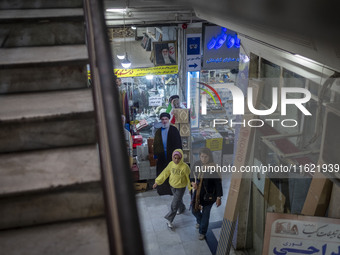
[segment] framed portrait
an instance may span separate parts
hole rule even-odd
[[[153,42],[154,61],[154,65],[156,66],[163,65],[176,65],[177,63],[177,45],[176,41],[164,41],[160,42]]]
[[[149,38],[144,32],[144,35],[141,42],[141,46],[145,49],[147,44],[147,42]]]

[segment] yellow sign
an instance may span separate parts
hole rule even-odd
[[[127,69],[114,69],[114,74],[118,77],[122,78],[127,77],[133,77],[151,75],[159,75],[174,74],[178,73],[178,65],[168,65],[166,66],[160,66],[148,68]],[[90,71],[88,71],[88,76],[90,80]]]

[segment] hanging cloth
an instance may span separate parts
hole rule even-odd
[[[129,106],[129,102],[128,95],[129,94],[125,93],[124,100],[124,110],[126,118],[126,122],[129,123],[130,123],[130,119]]]

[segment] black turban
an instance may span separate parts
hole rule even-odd
[[[163,117],[167,117],[169,120],[170,118],[171,117],[169,113],[164,112],[160,114],[160,119]]]
[[[178,98],[179,100],[179,96],[177,95],[172,95],[169,99],[170,104],[174,98],[175,99]]]

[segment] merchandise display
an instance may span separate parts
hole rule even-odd
[[[160,113],[165,112],[168,106],[170,97],[177,94],[178,87],[176,73],[169,75],[158,75],[151,78],[142,77],[126,78],[122,78],[119,88],[121,96],[120,102],[122,111],[126,118],[133,140],[134,155],[136,159],[132,168],[135,181],[153,179],[156,177],[156,160],[153,153],[153,138],[156,131],[160,126],[159,117]],[[190,133],[190,126],[184,123],[182,129],[182,134],[188,136]],[[186,123],[188,123],[188,111],[184,109],[186,116]]]
[[[235,75],[229,70],[202,70],[200,76],[200,80],[199,84],[202,84],[199,91],[198,96],[199,100],[190,107],[198,109],[199,117],[198,115],[199,123],[198,128],[191,128],[192,140],[191,144],[193,161],[198,160],[198,153],[200,148],[207,147],[213,152],[214,159],[216,163],[226,165],[231,163],[229,160],[234,151],[234,145],[235,129],[229,125],[229,120],[235,120],[235,116],[233,114],[233,101],[232,94],[228,87],[235,84]],[[202,104],[203,96],[201,95],[205,95],[206,105],[206,114],[202,114]],[[227,121],[222,125],[214,125],[215,119],[222,119]],[[190,82],[197,82],[196,79]]]

